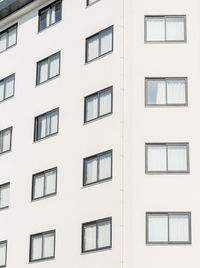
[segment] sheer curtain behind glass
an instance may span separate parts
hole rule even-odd
[[[169,146],[168,147],[168,170],[171,171],[187,171],[187,146],[181,145],[171,145]]]
[[[189,220],[188,215],[170,215],[169,218],[169,241],[172,242],[189,242]]]
[[[97,34],[96,36],[92,37],[87,40],[87,61],[89,61],[98,57],[99,55],[99,38]]]
[[[149,17],[147,18],[146,19],[146,40],[149,41],[164,41],[165,39],[165,19],[163,18],[157,18]]]
[[[49,234],[45,234],[43,237],[43,258],[52,257],[54,256],[54,233],[47,233]]]
[[[50,67],[49,74],[49,78],[51,78],[59,74],[59,64],[60,58],[59,53],[56,54],[50,57],[50,64],[49,69]]]
[[[173,79],[175,80],[167,80],[167,100],[168,104],[185,104],[186,102],[186,89],[185,80],[177,80]]]
[[[0,52],[4,51],[7,47],[7,33],[3,33],[5,34],[0,35]]]
[[[56,170],[52,170],[50,171],[45,173],[45,194],[47,195],[53,193],[55,193],[56,189]]]
[[[106,91],[102,91],[100,94],[100,100],[99,115],[101,116],[105,114],[111,113],[111,90],[104,90]]]
[[[5,99],[9,97],[13,96],[14,92],[14,75],[13,75],[9,77],[5,80]]]
[[[111,232],[110,227],[110,223],[108,220],[107,222],[103,222],[98,224],[98,248],[109,247],[111,245],[110,236]]]
[[[58,110],[54,110],[56,111],[52,111],[51,114],[51,119],[50,119],[51,121],[50,125],[51,125],[50,133],[48,134],[52,134],[57,132],[58,130]]]
[[[0,243],[0,266],[5,266],[6,262],[6,247],[7,247],[6,243]]]
[[[96,224],[92,225],[84,226],[84,251],[95,249],[96,249]]]
[[[111,154],[110,152],[102,155],[100,155],[99,160],[99,180],[106,179],[106,178],[110,178],[111,176]]]
[[[0,81],[0,101],[4,100],[4,80],[2,81]]]
[[[85,168],[86,168],[85,172],[86,180],[86,184],[91,183],[97,181],[97,158],[95,157],[96,158],[87,159],[85,163]]]
[[[12,46],[12,45],[16,44],[17,34],[17,30],[15,26],[14,28],[10,29],[8,33],[8,47]]]
[[[32,245],[31,246],[31,260],[35,260],[43,258],[42,257],[42,236],[33,236],[31,240]]]
[[[98,95],[94,95],[92,96],[87,98],[86,101],[86,121],[89,121],[93,119],[97,118],[98,114]]]
[[[9,199],[10,185],[8,184],[5,185],[0,187],[0,206],[1,208],[6,207],[10,206],[9,205]]]
[[[148,242],[168,242],[168,216],[162,215],[148,215]]]
[[[54,4],[51,9],[51,24],[54,24],[56,21],[56,7]]]
[[[173,17],[171,18],[166,18],[166,40],[169,41],[184,41],[185,37],[184,20],[184,18],[182,17]]]
[[[2,151],[4,152],[10,150],[11,136],[11,130],[9,129],[7,130],[2,132]]]
[[[44,196],[44,174],[38,174],[40,175],[35,175],[34,178],[34,192],[33,190],[34,197],[33,195],[34,199],[37,198]]]
[[[47,80],[48,78],[48,60],[45,60],[41,62],[38,64],[38,83],[41,83]]]
[[[100,55],[102,55],[110,51],[112,51],[112,28],[109,28],[109,29],[102,31],[102,33],[100,35]]]
[[[40,116],[38,119],[38,133],[37,138],[40,139],[46,136],[46,130],[47,118],[45,114],[44,116]]]
[[[147,80],[147,104],[166,104],[166,82],[163,80]]]
[[[147,150],[147,170],[150,171],[166,171],[167,167],[166,166],[166,146],[158,145],[148,145]]]

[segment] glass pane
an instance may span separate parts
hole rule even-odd
[[[48,13],[49,9],[42,11],[40,15],[40,31],[44,29],[49,26],[49,11]]]
[[[50,171],[45,173],[45,195],[52,194],[50,193],[55,193],[56,189],[56,170],[52,170]]]
[[[109,90],[102,91],[100,94],[100,110],[99,115],[101,116],[106,114],[111,113],[112,105],[111,97],[112,97],[110,88]]]
[[[148,215],[148,242],[168,242],[168,216],[162,215]]]
[[[164,41],[165,39],[165,22],[164,18],[157,18],[149,17],[147,18],[146,19],[146,40],[149,41]]]
[[[50,134],[57,133],[58,129],[58,110],[51,112],[50,117],[51,115],[51,120],[50,118],[51,122],[51,125]]]
[[[60,58],[60,54],[56,54],[50,57],[50,67],[49,67],[50,69],[49,74],[49,78],[51,78],[59,74],[59,66]]]
[[[111,233],[109,232],[111,232],[110,227],[111,229],[110,225],[110,221],[106,221],[108,222],[103,222],[98,224],[98,248],[109,247],[111,244],[110,237]]]
[[[188,215],[170,215],[169,218],[169,238],[170,242],[189,242],[189,220]]]
[[[0,187],[0,206],[1,208],[6,207],[10,206],[9,205],[9,199],[10,185],[8,184],[5,185]]]
[[[89,121],[98,117],[98,95],[94,95],[90,97],[87,97],[86,102],[86,121]]]
[[[185,37],[184,20],[184,18],[178,17],[173,17],[171,18],[166,18],[166,40],[169,41],[184,41]]]
[[[13,75],[9,77],[5,80],[5,99],[10,97],[13,96],[14,92],[14,75]]]
[[[6,262],[6,243],[1,243],[0,246],[0,266],[5,266]]]
[[[167,100],[168,104],[185,104],[186,102],[186,94],[185,96],[186,91],[185,80],[168,80],[167,83]]]
[[[4,98],[4,81],[0,82],[0,100],[1,102]]]
[[[3,138],[3,142],[2,151],[4,152],[10,150],[11,140],[11,130],[9,129],[5,131],[4,130],[2,134]]]
[[[99,157],[99,180],[104,180],[102,179],[110,178],[111,176],[111,152],[104,154]]]
[[[17,28],[15,27],[11,29],[10,29],[8,33],[8,47],[12,46],[12,45],[16,44],[17,34]]]
[[[169,146],[168,147],[168,170],[171,171],[187,171],[187,146],[183,145],[171,145]]]
[[[166,146],[158,145],[148,145],[148,149],[147,156],[148,157],[147,162],[148,165],[147,170],[150,171],[166,171]]]
[[[4,51],[7,47],[7,33],[3,33],[5,34],[0,35],[0,52]]]
[[[61,2],[58,2],[60,3],[56,3],[53,7],[52,5],[51,14],[51,24],[55,23],[61,20]]]
[[[147,104],[166,104],[166,84],[164,80],[148,80],[147,83]]]
[[[87,61],[89,61],[98,57],[99,55],[99,39],[98,35],[97,35],[93,37],[88,39],[87,42]]]
[[[44,240],[43,251],[43,258],[49,257],[53,257],[54,255],[54,233],[50,233],[46,234],[43,236]]]
[[[42,257],[42,236],[40,235],[41,236],[36,236],[32,237],[31,242],[31,260],[35,260],[43,258]]]
[[[98,0],[88,0],[88,5],[89,5],[97,1]]]
[[[38,84],[43,82],[47,80],[48,78],[48,60],[45,60],[41,62],[38,65],[38,75],[37,73],[38,80]]]
[[[35,175],[34,178],[34,183],[33,198],[34,199],[44,196],[44,174],[38,174],[40,175]]]
[[[104,30],[105,31],[101,32],[100,37],[100,43],[101,41],[100,49],[101,47],[100,55],[102,55],[110,51],[112,51],[112,28],[108,28],[110,29]]]
[[[96,249],[96,224],[94,224],[92,225],[84,226],[84,243],[83,248],[84,246],[84,251],[95,249]]]
[[[97,158],[95,157],[96,158],[87,159],[85,162],[85,178],[86,176],[85,180],[86,185],[87,184],[97,181]]]
[[[46,136],[46,125],[47,117],[45,114],[44,116],[40,116],[38,119],[38,132],[37,139],[40,139]]]

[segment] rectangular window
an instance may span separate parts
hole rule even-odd
[[[37,85],[42,83],[53,78],[54,77],[58,76],[60,73],[60,52],[58,52],[44,59],[37,63]]]
[[[185,78],[146,78],[146,105],[186,105],[187,103],[187,79]]]
[[[59,109],[57,108],[53,110],[36,117],[35,120],[35,126],[34,137],[34,141],[40,140],[41,139],[52,135],[58,133],[58,129],[59,113]]]
[[[100,0],[86,0],[87,4],[87,6],[91,5],[96,2]]]
[[[184,16],[145,16],[145,41],[150,42],[182,42],[186,41],[186,17]]]
[[[177,144],[171,143],[173,144],[146,144],[146,172],[151,173],[151,172],[168,173],[185,173],[189,172],[189,161],[188,156],[189,146],[187,143],[179,144],[181,143]]]
[[[105,218],[107,219],[103,219],[87,223],[82,224],[82,253],[87,252],[110,248],[112,247],[112,218]]]
[[[17,40],[17,24],[13,26],[12,26],[0,33],[0,52],[2,52],[9,48],[10,47],[16,44]]]
[[[11,146],[12,134],[12,127],[5,129],[1,131],[0,132],[0,154],[11,150]]]
[[[32,182],[32,200],[34,200],[39,199],[44,197],[49,196],[56,194],[57,182],[57,168],[54,168],[47,170],[33,175]]]
[[[112,150],[110,150],[84,159],[84,172],[83,185],[85,186],[91,184],[98,183],[96,182],[112,179]]]
[[[178,213],[172,212],[174,213],[169,213],[163,212],[165,213],[147,213],[146,216],[146,225],[147,231],[146,242],[152,244],[157,243],[162,244],[160,243],[171,244],[175,243],[182,244],[190,244],[191,242],[191,230],[190,217],[190,213]]]
[[[9,197],[10,187],[10,183],[8,183],[0,185],[0,209],[4,208],[8,208],[9,206]]]
[[[1,241],[0,244],[0,267],[6,267],[7,251],[7,241]]]
[[[59,0],[59,1],[54,2],[39,11],[39,31],[41,31],[44,29],[49,27],[49,26],[54,24],[61,20],[62,12],[62,1]]]
[[[84,108],[85,113],[84,118],[84,122],[88,122],[93,120],[104,116],[105,115],[112,113],[112,87],[110,87],[95,93],[86,97],[85,98],[85,110]]]
[[[37,234],[34,234],[30,236],[30,253],[29,260],[30,262],[35,261],[41,260],[54,258],[55,256],[55,230],[50,230],[52,231],[49,231]]]
[[[101,56],[113,51],[113,26],[110,27],[101,31],[86,39],[86,62],[88,62]]]
[[[0,81],[0,102],[5,100],[13,96],[14,94],[15,75],[13,75],[15,74],[11,75],[1,80]]]

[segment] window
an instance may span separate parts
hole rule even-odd
[[[146,171],[149,173],[153,172],[166,173],[185,173],[189,172],[189,168],[188,149],[189,145],[187,143],[181,144],[177,144],[171,143],[173,144],[146,144],[146,161],[147,159],[146,167]]]
[[[9,197],[10,187],[10,183],[8,183],[0,185],[0,209],[4,208],[8,208],[9,206]]]
[[[110,150],[84,159],[84,175],[83,184],[84,186],[87,185],[99,182],[100,181],[108,180],[112,178],[112,150]]]
[[[112,224],[112,218],[105,218],[107,219],[103,219],[87,223],[82,224],[82,253],[86,252],[95,251],[108,248],[111,248],[112,244],[112,230],[111,232]]]
[[[11,142],[12,136],[11,138],[12,134],[12,127],[5,129],[1,131],[0,132],[0,154],[11,150]]]
[[[91,5],[96,2],[100,0],[86,0],[87,4],[87,6]]]
[[[186,90],[187,86],[187,82],[186,78],[147,78],[146,81],[146,105],[186,105],[187,101],[187,95]]]
[[[86,62],[88,62],[101,56],[113,51],[113,26],[110,27],[97,33],[90,37],[86,39]]]
[[[50,230],[52,231],[42,232],[44,233],[35,234],[30,236],[30,253],[29,260],[30,262],[35,261],[41,260],[54,258],[55,256],[55,230]]]
[[[87,122],[88,122],[101,117],[108,114],[112,113],[112,87],[110,87],[95,93],[89,96],[85,97],[85,117],[84,121]]]
[[[60,52],[58,52],[44,59],[37,63],[37,85],[42,83],[53,78],[54,77],[58,76],[60,73]]]
[[[53,110],[36,117],[35,120],[35,128],[34,141],[40,140],[41,139],[52,135],[58,133],[58,124],[59,114],[59,110],[58,108]]]
[[[146,33],[145,40],[145,41],[150,42],[182,42],[186,41],[186,30],[185,21],[186,17],[184,16],[146,16],[145,19],[146,28],[145,35]]]
[[[0,267],[6,267],[7,251],[7,241],[1,241],[0,244]]]
[[[51,3],[51,4],[44,8],[39,11],[39,31],[41,31],[46,28],[52,25],[61,20],[62,10],[61,12],[62,6],[62,1],[58,1]]]
[[[1,80],[0,81],[0,102],[13,96],[14,94],[15,75],[13,75],[15,74],[11,75]]]
[[[43,197],[49,196],[55,194],[56,194],[57,174],[57,168],[54,168],[47,170],[33,175],[32,184],[32,200],[39,199]]]
[[[190,214],[189,212],[185,213],[176,213],[172,212],[174,213],[147,213],[146,216],[147,233],[146,242],[149,243],[160,243],[171,244],[175,243],[184,244],[190,244],[191,242],[191,233]]]
[[[0,52],[2,52],[9,48],[10,47],[16,44],[17,40],[17,25],[14,25],[0,33]]]

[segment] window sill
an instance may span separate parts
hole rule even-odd
[[[91,250],[84,252],[83,252],[79,255],[84,255],[98,253],[100,252],[112,250],[112,247],[110,246],[108,247],[106,247],[101,249],[97,249]]]
[[[55,23],[54,23],[47,27],[41,30],[38,29],[37,35],[38,34],[45,32],[44,31],[50,28],[51,28],[56,25],[62,22],[62,19],[60,20]]]
[[[161,108],[161,107],[165,108],[163,107],[168,108],[166,107],[180,108],[180,107],[184,108],[188,107],[188,103],[184,104],[146,104],[145,102],[145,107],[148,108]]]
[[[146,171],[145,174],[146,175],[188,175],[191,173],[188,171],[175,171],[167,172],[163,172],[157,171],[159,172],[154,171],[150,172]]]
[[[102,55],[87,62],[86,61],[84,65],[87,65],[91,63],[101,59],[113,53],[113,50],[110,51]]]
[[[55,132],[57,133],[54,133],[45,137],[42,138],[38,140],[33,141],[33,145],[34,144],[47,139],[51,137],[57,136],[59,133],[60,132]]]
[[[83,127],[85,125],[87,125],[91,123],[96,122],[102,119],[109,117],[113,115],[113,112],[110,112],[110,113],[103,115],[97,118],[92,119],[83,123]]]
[[[49,78],[49,79],[42,82],[38,84],[36,83],[35,87],[41,86],[42,85],[57,78],[60,76],[60,72],[59,74],[51,78]]]
[[[88,184],[82,186],[81,189],[83,189],[93,186],[101,184],[108,182],[111,182],[112,180],[112,178],[108,178],[95,182]]]
[[[144,41],[144,44],[187,44],[187,40],[180,41],[176,40],[174,41]]]
[[[54,260],[55,258],[55,256],[51,256],[53,257],[48,257],[40,259],[35,260],[31,260],[30,259],[29,264],[37,262],[41,262],[50,260]]]
[[[0,55],[4,53],[10,49],[17,45],[17,41],[15,44],[11,46],[0,52]]]
[[[146,242],[146,246],[182,246],[186,245],[187,246],[192,245],[191,241],[187,242]]]
[[[92,6],[101,1],[102,0],[98,0],[90,4],[86,5],[86,8],[88,8]]]
[[[41,202],[41,200],[51,198],[51,197],[56,196],[57,192],[53,193],[40,197],[33,199],[31,199],[31,202],[35,202],[40,200]]]

